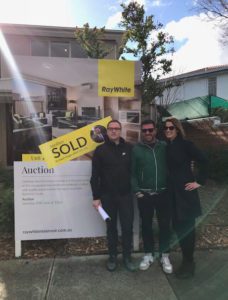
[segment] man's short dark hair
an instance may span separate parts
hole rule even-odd
[[[121,129],[122,129],[122,126],[120,122],[119,121],[114,119],[114,120],[109,121],[107,125],[107,129],[111,123],[118,123]]]
[[[153,128],[156,128],[156,124],[153,120],[149,119],[147,120],[145,120],[141,122],[141,128],[145,125],[151,124],[155,127]]]

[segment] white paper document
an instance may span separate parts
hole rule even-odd
[[[106,212],[101,206],[98,206],[98,211],[104,221],[109,221],[111,218],[110,217]]]

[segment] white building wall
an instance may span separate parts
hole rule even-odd
[[[183,85],[179,86],[176,86],[169,89],[167,89],[163,92],[163,96],[159,101],[158,99],[157,104],[166,105],[168,105],[174,102],[183,101],[184,99],[184,92],[183,94],[184,88],[183,90]]]
[[[79,99],[77,100],[78,108],[78,112],[80,116],[82,113],[82,107],[95,107],[97,112],[99,106],[102,118],[104,114],[103,109],[103,97],[99,97],[97,94],[97,83],[89,83],[88,85],[82,86],[81,85],[80,90]]]
[[[183,88],[183,100],[186,100],[191,99],[197,97],[207,96],[208,94],[208,81],[205,77],[205,79],[200,79],[190,80],[185,82]]]
[[[217,79],[217,96],[222,98],[228,100],[228,74],[223,74],[225,75],[218,76]]]
[[[168,89],[163,92],[163,97],[157,97],[156,99],[156,103],[160,105],[167,105],[171,104],[175,102],[187,100],[198,97],[201,97],[208,96],[209,92],[208,85],[208,78],[205,74],[205,78],[201,78],[187,79],[183,81],[181,86],[177,87],[173,87],[172,89]],[[216,91],[216,96],[228,100],[228,74],[223,74],[221,75],[214,75],[215,78],[216,76],[217,82]]]
[[[10,79],[4,79],[0,78],[0,90],[3,91],[12,91],[12,80]]]
[[[163,93],[163,97],[158,100],[156,104],[164,105],[168,105],[172,103],[191,99],[196,97],[207,96],[208,94],[208,79],[207,78],[203,79],[185,80],[178,88],[177,86],[170,89],[165,90]]]

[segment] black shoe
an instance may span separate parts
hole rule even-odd
[[[137,271],[136,270],[137,268],[136,267],[132,261],[131,257],[124,257],[123,260],[124,265],[127,270],[131,272]]]
[[[110,256],[107,262],[106,266],[108,271],[112,272],[116,270],[117,266],[117,256],[113,255],[110,255]]]
[[[179,268],[175,273],[176,277],[179,279],[188,279],[193,277],[195,272],[195,263],[193,262],[184,261]]]

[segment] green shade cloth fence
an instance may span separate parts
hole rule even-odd
[[[170,115],[171,115],[181,120],[188,119],[194,119],[206,117],[211,116],[211,109],[217,108],[220,107],[224,109],[228,109],[228,100],[213,96],[205,96],[203,97],[199,97],[187,100],[174,103],[170,104],[167,109]]]

